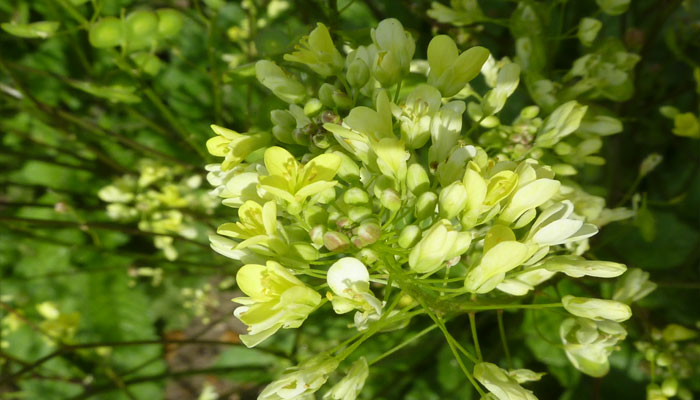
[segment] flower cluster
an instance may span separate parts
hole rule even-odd
[[[339,52],[326,26],[319,24],[286,59],[289,71],[270,60],[259,61],[255,68],[258,80],[289,107],[271,113],[272,129],[241,133],[217,126],[206,147],[223,162],[207,166],[208,178],[223,204],[237,209],[238,220],[221,225],[211,240],[212,249],[243,264],[237,275],[238,286],[248,297],[233,299],[241,305],[235,315],[249,327],[241,339],[248,347],[257,345],[281,329],[297,328],[328,300],[336,314],[355,313],[350,325],[360,335],[294,368],[264,390],[260,399],[297,399],[317,391],[339,365],[373,334],[406,326],[416,315],[426,315],[444,329],[444,319],[485,310],[521,307],[538,285],[546,284],[553,276],[613,278],[626,272],[624,264],[584,259],[586,239],[598,233],[595,221],[603,218],[604,204],[572,183],[562,184],[556,174],[569,175],[561,160],[577,164],[588,162],[599,145],[586,143],[588,133],[607,129],[620,122],[593,114],[575,100],[562,102],[540,121],[538,106],[526,107],[511,128],[500,124],[499,114],[518,85],[521,66],[508,60],[495,61],[484,47],[473,47],[461,52],[450,36],[435,36],[427,47],[427,60],[413,60],[415,42],[398,20],[388,18],[371,31],[372,44]],[[562,307],[573,316],[561,325],[562,343],[574,367],[596,377],[607,371],[609,354],[626,334],[620,323],[631,316],[630,307],[621,301],[567,296],[545,307]],[[528,370],[508,371],[467,353],[474,363],[473,371],[462,369],[485,399],[535,399],[533,394],[519,385],[540,375]],[[350,369],[349,375],[326,394],[326,398],[355,399],[373,363],[360,358]],[[480,74],[491,89],[481,96],[468,84]],[[508,146],[492,138],[504,134],[510,141],[520,134],[522,146]],[[557,165],[548,165],[546,153],[558,158]],[[564,140],[578,134],[575,145]],[[444,330],[448,344],[454,339]]]
[[[139,176],[128,174],[119,178],[111,184],[102,188],[98,192],[99,198],[108,203],[106,208],[107,214],[111,219],[119,221],[138,221],[138,228],[143,231],[155,234],[154,245],[163,251],[166,259],[175,260],[178,256],[178,252],[174,245],[174,235],[192,239],[198,235],[198,229],[194,218],[188,212],[212,213],[218,202],[201,189],[202,177],[198,175],[189,175],[181,168],[169,166],[150,160],[142,160],[138,166]]]

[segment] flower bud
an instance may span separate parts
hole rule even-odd
[[[668,397],[672,397],[676,395],[678,390],[678,383],[677,379],[672,377],[669,377],[663,380],[661,387],[661,391],[663,395]]]
[[[371,216],[373,212],[370,208],[362,206],[358,206],[356,207],[352,207],[348,212],[348,217],[351,221],[355,222],[359,222]]]
[[[401,198],[398,192],[392,188],[388,188],[381,193],[380,200],[381,205],[386,208],[393,212],[397,211],[401,208],[402,202]]]
[[[324,245],[324,237],[326,229],[325,227],[321,225],[316,225],[318,226],[314,226],[309,232],[309,235],[313,243],[317,245],[317,246],[321,246]]]
[[[632,314],[630,308],[625,304],[618,301],[589,298],[576,297],[568,295],[562,298],[562,303],[565,309],[572,314],[581,317],[587,318],[596,321],[608,320],[618,322],[622,322],[630,318]]]
[[[467,201],[467,192],[465,186],[460,182],[454,182],[441,190],[439,197],[439,202],[440,216],[443,218],[450,219],[456,216],[465,208]]]
[[[662,336],[663,340],[669,343],[688,340],[696,338],[698,336],[698,332],[680,325],[676,324],[670,324],[664,328],[662,332]]]
[[[296,121],[293,115],[289,112],[285,110],[273,110],[271,113],[271,121],[273,125],[272,132],[273,136],[279,141],[287,144],[291,144],[295,143],[292,133],[296,126]]]
[[[552,147],[562,139],[577,130],[579,127],[588,107],[582,105],[575,101],[569,101],[556,108],[545,120],[535,140],[536,145],[542,147]]]
[[[146,10],[138,10],[128,14],[124,21],[126,36],[126,44],[130,50],[137,50],[147,48],[154,45],[157,35],[159,23],[157,15],[154,12]]]
[[[674,120],[674,127],[672,133],[678,136],[685,137],[696,138],[700,138],[700,122],[696,116],[689,112],[675,115]]]
[[[342,252],[348,249],[350,245],[350,239],[344,234],[340,232],[334,231],[327,231],[323,236],[323,241],[324,245],[329,251],[338,252]]]
[[[99,48],[104,48],[119,46],[125,38],[125,29],[121,20],[115,17],[108,16],[100,19],[90,27],[89,36],[89,41],[92,46]]]
[[[431,192],[425,192],[420,195],[416,201],[414,214],[417,220],[419,221],[432,216],[435,214],[438,201],[438,197],[435,193]]]
[[[617,15],[622,14],[626,12],[630,4],[630,0],[596,0],[596,2],[603,12],[609,15]]]
[[[376,28],[372,29],[371,33],[373,44],[375,54],[372,61],[372,75],[385,87],[390,87],[400,80],[404,75],[408,74],[412,58],[415,51],[415,42],[411,35],[403,29],[402,24],[396,19],[390,18],[381,21]]]
[[[166,8],[156,10],[158,18],[158,33],[159,37],[164,39],[171,38],[178,34],[184,24],[184,17],[180,12],[174,9]]]
[[[430,181],[427,172],[420,163],[414,163],[409,166],[407,170],[406,181],[408,189],[415,195],[419,196],[430,188]]]
[[[335,108],[336,106],[333,100],[333,93],[337,90],[336,87],[331,84],[327,83],[323,83],[320,87],[318,91],[318,95],[320,100],[325,107],[330,108]]]
[[[369,201],[369,196],[367,192],[362,189],[358,187],[352,187],[345,192],[343,196],[343,201],[348,204],[354,205],[359,204],[367,204]]]
[[[652,153],[645,158],[642,162],[640,166],[639,173],[640,177],[644,177],[655,169],[663,160],[663,156],[657,153]]]
[[[602,24],[599,20],[592,18],[582,18],[579,24],[577,34],[578,38],[583,45],[587,47],[591,46],[601,28],[602,28]]]
[[[369,248],[363,248],[357,253],[357,257],[365,264],[370,265],[376,262],[379,258],[375,251]]]
[[[344,110],[349,109],[353,106],[353,102],[351,97],[350,97],[345,93],[339,90],[335,90],[332,94],[332,99],[336,107]]]
[[[319,259],[319,253],[317,249],[311,245],[307,243],[294,243],[292,246],[296,254],[300,256],[303,260],[308,261],[313,261]]]
[[[380,238],[381,234],[381,228],[377,222],[371,221],[364,222],[358,227],[357,232],[358,237],[362,240],[365,245],[371,244],[375,242]]]
[[[322,103],[319,99],[315,98],[310,98],[305,104],[303,110],[305,115],[310,116],[312,116],[316,114],[323,108],[323,104]]]
[[[408,249],[414,245],[420,240],[422,232],[418,226],[414,225],[409,225],[403,228],[399,236],[398,243],[401,248]]]
[[[369,69],[366,63],[362,59],[356,58],[351,62],[348,68],[346,76],[348,83],[354,88],[358,89],[363,87],[368,81],[370,76],[369,73]]]

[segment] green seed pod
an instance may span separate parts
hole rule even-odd
[[[89,41],[92,46],[99,48],[105,48],[114,47],[122,44],[125,35],[123,23],[120,19],[113,17],[106,17],[99,20],[91,26],[89,33]]]
[[[184,16],[178,11],[173,9],[165,8],[156,10],[158,18],[158,34],[162,39],[171,38],[178,34],[184,24]]]

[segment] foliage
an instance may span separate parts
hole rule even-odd
[[[700,52],[700,7],[695,1],[574,1],[282,0],[147,2],[135,0],[45,0],[0,3],[0,128],[2,132],[0,218],[0,398],[199,398],[452,399],[610,398],[689,399],[700,391],[697,298],[700,251]]]

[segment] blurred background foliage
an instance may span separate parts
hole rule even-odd
[[[527,36],[540,43],[534,67],[524,69],[525,79],[509,103],[513,113],[537,101],[528,78],[538,75],[567,88],[574,60],[603,46],[585,47],[576,35],[580,19],[593,16],[602,22],[601,36],[641,58],[629,71],[629,86],[623,93],[576,97],[579,102],[608,109],[625,124],[623,132],[604,139],[605,166],[585,166],[576,178],[589,192],[604,197],[609,207],[624,206],[635,209],[635,218],[607,225],[591,242],[591,257],[622,262],[649,272],[658,289],[634,307],[629,338],[611,358],[611,374],[598,380],[582,375],[546,342],[558,340],[558,321],[543,313],[505,314],[511,344],[514,363],[550,373],[533,387],[541,398],[592,399],[640,399],[654,373],[648,348],[671,354],[682,363],[660,366],[683,372],[688,389],[700,392],[698,345],[691,340],[670,347],[660,337],[669,323],[699,330],[700,248],[700,131],[698,125],[700,73],[700,3],[688,0],[632,0],[626,13],[615,15],[598,10],[607,1],[482,1],[477,13],[472,0],[436,5],[424,0],[249,0],[245,1],[7,0],[0,2],[0,167],[0,398],[58,399],[231,398],[254,398],[263,385],[297,360],[344,339],[342,322],[315,315],[298,331],[285,331],[261,349],[244,349],[236,337],[241,328],[231,316],[237,266],[208,249],[207,233],[233,215],[208,198],[203,166],[211,161],[204,145],[213,122],[240,131],[270,129],[269,112],[284,105],[255,80],[254,62],[262,57],[279,61],[316,22],[327,24],[338,43],[356,44],[369,42],[369,29],[383,18],[397,17],[416,39],[419,59],[433,35],[447,33],[464,49],[477,44],[487,47],[496,58],[515,56],[517,39]],[[429,334],[418,344],[374,368],[362,398],[385,399],[475,399],[442,340]],[[491,360],[502,357],[496,318],[483,317],[479,327]],[[402,340],[407,330],[383,335],[368,343],[368,357]],[[130,33],[111,47],[110,17],[131,21]],[[613,285],[591,280],[580,291],[609,294]],[[643,161],[654,152],[663,158],[649,173],[639,173]],[[117,198],[107,188],[116,185],[131,187],[133,197]],[[537,11],[534,21],[517,15],[525,3]],[[467,326],[451,326],[458,340],[469,336]],[[142,10],[159,10],[154,21]]]

